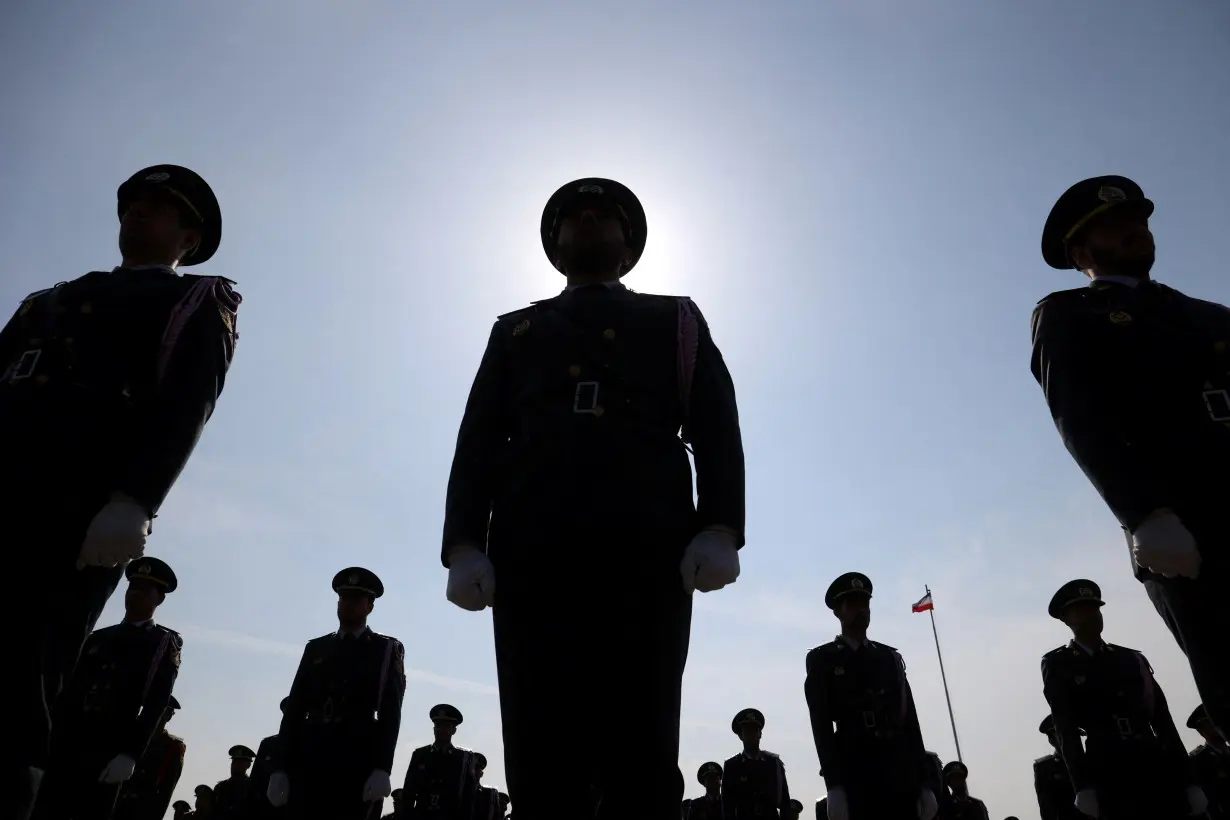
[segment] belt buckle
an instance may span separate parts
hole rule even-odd
[[[1121,738],[1127,738],[1132,736],[1133,734],[1130,720],[1126,718],[1116,717],[1115,719]]]
[[[583,381],[577,383],[574,395],[573,413],[580,414],[594,414],[598,399],[599,381]]]
[[[876,716],[874,711],[862,711],[863,724],[863,728],[868,729],[876,729]]]

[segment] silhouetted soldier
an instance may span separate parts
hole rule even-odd
[[[182,773],[187,747],[183,739],[169,733],[166,728],[167,724],[180,707],[179,702],[172,696],[161,724],[154,734],[132,777],[126,782],[121,790],[112,820],[163,820],[168,809]]]
[[[716,762],[705,762],[698,770],[696,777],[706,792],[700,797],[688,801],[686,820],[724,820],[722,795],[723,773],[723,767]]]
[[[790,796],[784,764],[779,756],[760,747],[765,721],[764,715],[758,709],[748,708],[736,714],[732,721],[732,731],[738,735],[744,747],[741,753],[726,760],[723,767],[722,780],[722,800],[726,820],[752,820],[756,818],[779,818],[779,812],[788,812]]]
[[[1223,820],[1230,816],[1230,748],[1220,732],[1213,724],[1202,705],[1198,705],[1187,721],[1187,727],[1198,732],[1205,742],[1190,752],[1189,757],[1192,765],[1193,779],[1204,790],[1209,802],[1208,813],[1211,820]]]
[[[1055,730],[1053,717],[1049,715],[1040,723],[1039,731],[1047,736],[1048,740],[1055,751],[1051,754],[1038,758],[1033,765],[1035,791],[1041,820],[1078,820],[1082,816],[1075,806],[1075,794],[1070,777],[1062,759],[1058,753],[1059,743]],[[1084,729],[1078,729],[1078,736],[1084,736]]]

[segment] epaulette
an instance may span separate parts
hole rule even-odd
[[[551,297],[547,299],[536,301],[525,307],[497,316],[497,322],[509,320],[536,313],[541,305],[551,302],[558,297]]]
[[[309,646],[310,645],[320,642],[326,641],[331,639],[335,637],[336,633],[327,633],[327,634],[311,639],[307,642]]]
[[[195,274],[187,273],[182,273],[181,275],[184,279],[198,281],[204,279],[216,279],[221,281],[230,286],[236,286],[237,282],[228,278],[216,275]]]
[[[1037,306],[1048,304],[1072,302],[1086,298],[1093,293],[1099,292],[1099,289],[1087,285],[1082,287],[1062,290],[1053,292],[1044,297],[1037,302]]]
[[[186,747],[186,743],[183,738],[178,736],[167,733],[168,738],[174,743]]]
[[[1046,755],[1036,759],[1034,762],[1034,766],[1042,765],[1053,762],[1055,759],[1055,755]]]
[[[896,648],[886,644],[875,641],[869,641],[870,644],[878,647],[884,649],[888,650],[895,653],[900,654]]]
[[[780,755],[776,753],[766,750],[761,749],[761,753],[763,756],[775,759],[780,759]]]
[[[157,630],[177,636],[182,637],[177,631],[158,623],[155,623],[154,626]]]
[[[1044,659],[1058,657],[1070,649],[1070,645],[1064,645],[1048,651],[1041,657]]]
[[[24,299],[20,300],[24,303],[31,300],[48,293],[49,293],[64,283],[60,283],[55,286],[36,291],[28,295]]]

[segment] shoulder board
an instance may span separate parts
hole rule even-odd
[[[454,745],[454,749],[460,752],[467,754],[474,754],[473,750],[467,748]]]
[[[809,655],[815,653],[831,652],[840,649],[843,644],[837,639],[815,647],[809,651]]]
[[[165,633],[169,633],[173,635],[179,636],[179,633],[175,630],[169,628],[161,624],[154,624],[154,628],[159,631]]]
[[[48,293],[49,293],[64,283],[60,283],[52,287],[36,291],[28,295],[20,301],[24,302],[31,300]]]
[[[430,743],[416,748],[412,751],[415,755],[421,752],[428,752],[432,748]]]
[[[740,758],[741,754],[736,754],[726,759],[723,764],[724,766],[735,762]]]
[[[899,654],[899,652],[896,648],[886,644],[875,641],[868,641],[871,645]]]
[[[185,280],[194,281],[198,281],[204,279],[216,279],[230,286],[235,286],[237,282],[225,277],[214,275],[195,274],[187,273],[182,273],[180,274]]]
[[[1071,302],[1075,302],[1088,297],[1092,294],[1100,291],[1087,285],[1082,287],[1056,291],[1049,294],[1037,302],[1037,306],[1050,303],[1050,304]]]
[[[116,624],[111,625],[95,629],[92,635],[108,634],[113,631],[118,630],[120,625]]]
[[[1042,655],[1043,659],[1058,657],[1066,652],[1071,648],[1067,645],[1063,645],[1050,650]]]
[[[171,742],[180,746],[186,746],[184,739],[178,736],[168,733],[167,735]]]
[[[1055,758],[1054,755],[1045,755],[1038,758],[1034,761],[1034,766],[1045,765],[1054,762]]]
[[[336,633],[331,632],[321,636],[311,639],[307,642],[309,646],[310,645],[315,644],[321,642],[327,641],[335,637]]]
[[[761,753],[763,756],[775,759],[780,759],[780,755],[776,753],[766,750],[761,749]]]

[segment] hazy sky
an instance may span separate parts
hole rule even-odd
[[[1054,589],[1075,576],[1103,583],[1108,639],[1146,652],[1181,724],[1197,702],[1186,665],[1134,580],[1118,528],[1061,446],[1029,369],[1028,313],[1044,294],[1083,281],[1044,267],[1038,248],[1041,225],[1056,196],[1078,179],[1106,172],[1133,176],[1157,202],[1158,278],[1202,298],[1230,301],[1223,246],[1230,217],[1230,7],[1220,0],[1160,4],[1149,0],[860,0],[660,2],[115,2],[10,0],[0,12],[0,303],[117,262],[114,187],[138,168],[165,161],[189,165],[211,181],[225,212],[222,250],[200,270],[236,279],[243,296],[238,353],[215,419],[160,516],[149,550],[174,565],[181,582],[157,618],[185,635],[174,730],[189,746],[179,797],[225,776],[227,747],[272,733],[304,641],[336,628],[331,576],[345,565],[366,565],[385,580],[371,626],[406,642],[409,681],[394,780],[400,785],[412,749],[429,741],[428,708],[443,700],[466,713],[457,741],[489,756],[488,783],[504,785],[489,617],[448,606],[438,554],[445,485],[463,404],[493,317],[558,291],[564,282],[542,256],[536,229],[543,202],[560,183],[585,175],[613,176],[639,193],[649,215],[649,244],[630,287],[693,296],[706,313],[738,386],[748,470],[748,525],[742,577],[735,587],[698,598],[685,696],[682,766],[692,795],[698,765],[738,751],[729,719],[746,705],[766,712],[765,746],[783,754],[793,793],[809,805],[823,793],[802,694],[804,653],[836,632],[821,594],[839,572],[860,569],[876,582],[872,633],[906,657],[929,748],[955,757],[929,623],[908,608],[931,585],[970,785],[997,817],[1036,818],[1030,762],[1045,751],[1039,657],[1068,636],[1044,611]],[[568,715],[545,727],[569,744]],[[121,618],[119,594],[100,623]]]

